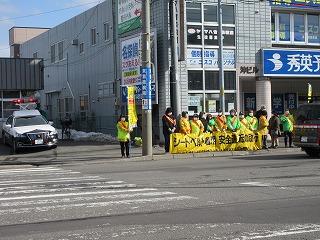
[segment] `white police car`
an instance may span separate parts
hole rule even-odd
[[[56,129],[42,116],[38,110],[28,110],[25,106],[22,110],[18,111],[14,111],[12,115],[3,123],[2,134],[3,143],[11,145],[13,149],[16,153],[19,149],[29,147],[50,147],[54,148],[57,147],[58,139],[58,135]]]

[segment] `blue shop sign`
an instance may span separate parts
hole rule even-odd
[[[276,94],[272,94],[272,111],[276,111],[278,114],[282,114],[284,112],[283,109],[284,103],[283,98],[283,94],[282,94],[274,93]]]
[[[250,109],[256,110],[256,93],[244,93],[244,101],[245,111],[248,111]]]
[[[317,0],[271,0],[270,3],[271,6],[291,7],[296,8],[311,8],[316,9],[314,8],[320,7],[319,1]]]
[[[289,110],[296,109],[297,109],[297,94],[295,93],[285,93],[285,107],[291,109]]]
[[[142,84],[140,85],[136,85],[135,88],[135,93],[136,103],[141,104],[142,102],[143,95]],[[155,104],[157,103],[156,98],[156,85],[155,83],[151,83],[151,100],[153,104]],[[121,87],[122,101],[123,104],[127,104],[127,87],[123,86]]]
[[[262,50],[263,64],[263,76],[288,76],[297,77],[301,76],[310,77],[320,77],[320,51],[292,50],[268,49]]]

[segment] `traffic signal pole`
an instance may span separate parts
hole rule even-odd
[[[142,156],[150,156],[153,154],[152,151],[152,115],[151,92],[151,58],[150,35],[150,0],[142,0],[142,61],[142,68],[141,70],[142,80],[142,138],[143,142],[142,147]]]

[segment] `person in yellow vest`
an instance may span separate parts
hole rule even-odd
[[[121,115],[118,122],[116,126],[118,131],[118,141],[120,142],[121,152],[122,158],[126,157],[125,156],[129,158],[130,156],[129,148],[130,140],[130,132],[134,129],[130,129],[129,127],[129,123],[126,120],[125,116],[123,115]]]
[[[249,129],[252,131],[254,131],[258,129],[258,119],[254,116],[253,109],[249,109],[248,116],[246,116],[246,119],[249,125]]]
[[[190,121],[191,130],[191,134],[195,134],[199,136],[199,135],[203,134],[204,130],[204,127],[201,121],[200,119],[199,121],[199,115],[195,113],[193,116],[193,119],[191,120]]]
[[[262,148],[264,149],[268,149],[267,142],[268,129],[269,123],[267,119],[267,111],[261,111],[259,120],[258,129],[261,133],[262,137]]]
[[[286,108],[284,113],[280,118],[280,120],[283,126],[284,136],[285,147],[288,147],[288,138],[289,140],[289,147],[293,147],[292,142],[292,136],[294,120],[293,115],[291,115],[289,110],[290,109]]]
[[[221,109],[219,109],[218,114],[219,115],[214,118],[215,124],[215,128],[217,132],[221,132],[226,130],[227,128],[227,120],[225,114],[224,116]]]
[[[180,131],[178,132],[185,134],[190,134],[191,130],[191,128],[189,120],[188,113],[187,111],[183,111],[182,114],[182,116],[179,121],[179,127]]]
[[[249,130],[250,128],[249,129],[249,124],[247,120],[242,112],[240,112],[239,115],[240,125],[240,129],[243,130]]]

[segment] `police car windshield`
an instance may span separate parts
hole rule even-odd
[[[302,105],[299,109],[297,116],[296,114],[296,119],[298,123],[302,123],[308,120],[317,121],[319,121],[320,119],[320,105]]]
[[[20,117],[15,119],[14,127],[30,126],[33,125],[43,125],[47,124],[46,120],[40,115],[35,115],[37,116],[30,116]]]

